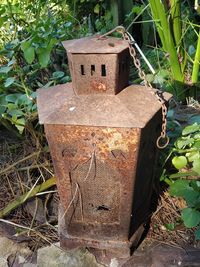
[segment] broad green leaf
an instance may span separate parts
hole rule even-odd
[[[193,166],[192,170],[199,174],[200,176],[200,159],[198,158],[199,159],[195,159],[193,162]]]
[[[199,130],[200,129],[200,125],[199,125],[196,123],[192,124],[194,125],[190,125],[184,128],[182,132],[183,135],[187,135],[195,132]]]
[[[39,62],[41,66],[42,67],[46,67],[48,65],[50,58],[50,52],[52,51],[44,48],[40,48],[38,54]]]
[[[189,181],[187,180],[177,180],[170,186],[170,190],[169,191],[172,196],[179,196],[183,197],[185,195],[185,191],[190,190]]]
[[[8,87],[14,83],[15,79],[15,77],[11,77],[7,78],[4,84],[5,87]]]
[[[198,192],[199,192],[199,198],[200,196],[200,181],[195,180],[191,180],[190,184],[193,189]]]
[[[194,209],[190,208],[186,208],[181,211],[181,216],[184,222],[185,226],[189,228],[196,227],[200,222],[200,212]]]
[[[176,142],[176,145],[178,149],[181,149],[186,147],[187,145],[192,144],[194,143],[194,139],[192,138],[185,139],[181,138],[182,139],[178,139]]]
[[[21,44],[21,48],[23,52],[28,49],[31,45],[31,42],[29,41],[23,41]]]
[[[57,71],[53,73],[53,78],[56,79],[60,78],[64,76],[64,72],[60,71]]]
[[[24,115],[24,113],[19,109],[12,109],[8,112],[7,112],[9,115],[14,116],[15,114],[16,117]]]
[[[17,99],[16,104],[20,106],[25,106],[32,105],[32,100],[29,98],[28,98],[26,94],[21,94]]]
[[[187,160],[185,156],[175,156],[172,160],[172,162],[175,167],[175,168],[180,169],[186,166],[187,164]]]
[[[7,105],[6,96],[7,95],[0,95],[0,106],[4,106],[2,105],[6,106]]]
[[[199,140],[195,142],[194,141],[193,147],[197,147],[196,148],[200,149],[200,140]]]
[[[13,67],[4,66],[6,67],[1,67],[0,69],[0,73],[4,73],[7,74],[12,68]]]
[[[195,134],[194,134],[193,138],[196,139],[200,139],[200,133],[199,132]]]
[[[200,194],[197,190],[196,192],[191,186],[189,190],[185,190],[183,198],[184,198],[187,203],[187,204],[189,207],[193,207],[196,208],[199,204],[200,203],[199,200]]]
[[[8,102],[7,107],[9,111],[16,109],[17,109],[17,105],[16,105],[13,103],[9,103]]]
[[[195,160],[200,158],[200,152],[198,151],[193,151],[195,152],[186,153],[186,156],[189,162],[193,162]]]
[[[100,5],[98,4],[96,4],[94,8],[94,13],[99,14],[100,10]]]
[[[60,81],[60,82],[65,83],[72,81],[71,80],[70,76],[64,76]]]
[[[24,56],[28,64],[30,64],[34,61],[35,57],[35,51],[34,47],[30,46],[30,47],[24,50]]]
[[[193,207],[195,207],[199,202],[199,196],[200,196],[199,192],[195,190],[191,185],[190,187],[190,181],[186,180],[176,180],[175,182],[171,184],[170,189],[169,191],[172,196],[175,196],[184,198],[188,205],[188,206]]]
[[[8,102],[15,103],[15,102],[18,98],[19,96],[20,98],[20,94],[16,93],[17,94],[12,94],[6,95],[6,101]]]
[[[195,232],[195,240],[200,240],[200,226]]]
[[[5,106],[1,106],[0,104],[0,118],[5,111],[6,111],[6,107]]]

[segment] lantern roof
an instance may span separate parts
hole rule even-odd
[[[71,82],[66,84],[54,86],[48,89],[44,88],[38,89],[37,93],[38,95],[37,99],[39,118],[40,124],[54,124],[75,125],[111,127],[125,127],[144,128],[147,123],[161,108],[161,104],[149,90],[143,86],[137,85],[131,85],[126,88],[116,95],[100,94],[78,95],[74,92]],[[169,93],[164,93],[164,98],[168,101],[171,97]]]
[[[62,42],[64,47],[69,53],[98,54],[115,54],[119,53],[128,48],[128,42],[122,39],[117,38],[113,37],[104,37],[100,39],[98,35],[95,36],[87,37],[79,39],[75,39]]]

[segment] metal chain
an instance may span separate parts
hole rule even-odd
[[[164,99],[161,91],[153,89],[151,83],[147,80],[146,75],[142,69],[141,67],[141,63],[138,57],[137,56],[135,48],[133,46],[135,42],[133,38],[129,32],[127,32],[123,26],[117,26],[117,27],[103,35],[102,35],[98,38],[100,39],[116,31],[121,33],[123,37],[123,39],[127,41],[128,42],[130,55],[132,57],[135,67],[137,68],[139,77],[143,80],[146,88],[150,91],[152,95],[156,96],[156,99],[161,103],[162,111],[162,127],[160,135],[158,138],[156,143],[158,148],[162,149],[166,147],[167,146],[169,142],[169,138],[166,133],[167,123],[167,108],[165,104],[165,100]]]

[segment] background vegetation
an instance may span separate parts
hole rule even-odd
[[[26,134],[31,135],[38,145],[41,141],[44,133],[38,124],[36,100],[36,89],[70,81],[70,77],[67,62],[66,54],[62,46],[62,41],[94,34],[107,32],[117,25],[124,25],[142,48],[156,73],[152,73],[142,60],[142,66],[146,73],[148,80],[161,90],[171,92],[174,97],[176,106],[193,100],[198,110],[200,49],[199,12],[200,8],[197,1],[165,0],[161,1],[151,0],[126,1],[114,0],[109,1],[103,0],[35,0],[34,4],[27,0],[1,0],[0,11],[0,124],[21,137]],[[185,198],[187,206],[182,212],[182,219],[187,227],[195,227],[200,225],[200,186],[198,181],[200,173],[200,121],[199,116],[193,114],[185,119],[183,127],[187,124],[194,124],[183,130],[182,124],[175,119],[174,114],[175,110],[173,106],[168,115],[169,134],[172,138],[168,149],[163,155],[164,160],[162,180],[168,183],[171,187],[170,191],[172,195]],[[137,83],[141,83],[136,70],[132,66],[131,71],[131,81]],[[200,232],[199,227],[196,232],[196,237],[200,239]],[[191,181],[191,177],[196,179]]]

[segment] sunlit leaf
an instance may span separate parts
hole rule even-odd
[[[199,130],[200,129],[200,125],[199,125],[196,123],[192,124],[194,125],[190,125],[184,128],[182,132],[183,135],[187,135],[195,132]]]
[[[8,87],[14,83],[15,79],[14,77],[11,77],[7,78],[4,84],[5,87]]]
[[[198,158],[199,159],[195,159],[193,162],[193,166],[192,170],[199,174],[200,176],[200,159]]]
[[[34,61],[35,57],[35,50],[31,45],[30,47],[24,50],[24,56],[28,64],[29,63],[30,64]]]
[[[187,164],[187,160],[185,156],[175,156],[172,160],[172,162],[175,167],[175,168],[180,169],[186,166]]]
[[[4,73],[7,74],[12,68],[13,67],[4,66],[6,67],[1,67],[0,69],[0,73]]]

